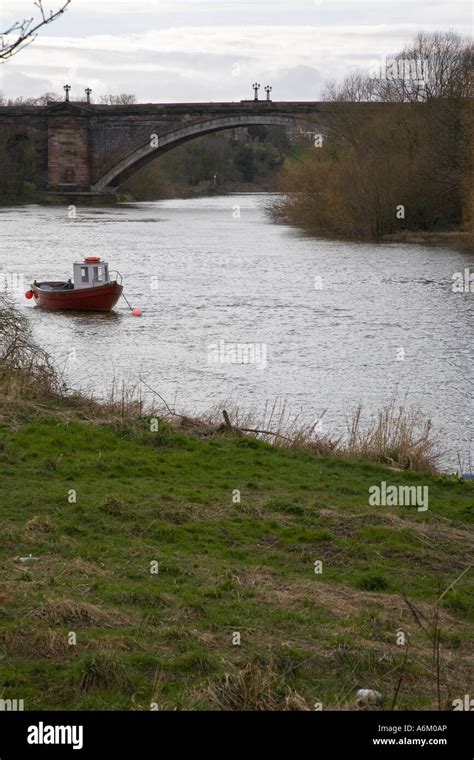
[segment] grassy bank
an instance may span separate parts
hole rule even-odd
[[[142,414],[138,404],[98,405],[82,397],[65,394],[45,354],[32,343],[26,324],[15,312],[4,311],[0,323],[0,519],[3,531],[0,546],[0,699],[25,699],[25,709],[310,709],[320,702],[324,709],[357,709],[356,692],[360,687],[382,693],[381,708],[451,709],[451,701],[468,693],[474,670],[472,590],[474,491],[471,483],[427,471],[391,467],[362,458],[373,456],[374,446],[360,449],[357,460],[340,450],[327,457],[304,442],[283,448],[225,427],[183,418],[167,420]],[[429,508],[369,506],[369,488],[382,484],[429,487]]]
[[[378,689],[384,696],[383,706],[390,709],[401,677],[397,707],[436,708],[438,693],[432,635],[440,627],[440,699],[442,708],[467,691],[473,675],[471,580],[467,572],[436,606],[441,592],[468,566],[472,558],[473,487],[466,483],[409,472],[397,472],[371,463],[355,463],[277,448],[250,438],[221,433],[208,440],[177,433],[162,421],[154,434],[144,419],[141,432],[63,420],[53,415],[0,431],[2,540],[0,562],[3,582],[0,593],[0,650],[3,662],[0,689],[1,697],[25,699],[27,709],[148,709],[153,702],[163,709],[244,707],[301,709],[322,701],[324,708],[353,707],[357,688]],[[368,488],[385,480],[391,484],[429,485],[430,507],[424,514],[411,507],[368,507]],[[397,630],[402,628],[409,640],[408,658],[402,674],[405,646],[397,646]],[[39,560],[26,566],[17,559],[31,554]],[[322,574],[315,574],[316,561],[322,561]],[[235,632],[240,632],[241,646],[234,646]],[[153,561],[159,562],[157,575],[151,572]]]

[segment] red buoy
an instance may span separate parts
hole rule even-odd
[[[31,290],[29,290],[25,292],[25,298],[29,300],[33,297],[33,291]]]
[[[142,310],[139,308],[137,307],[132,310],[132,315],[136,317],[141,317],[142,315]]]

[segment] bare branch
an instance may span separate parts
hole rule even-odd
[[[38,0],[33,4],[40,10],[41,16],[41,20],[33,27],[34,18],[25,19],[20,22],[16,22],[4,32],[0,33],[0,63],[4,63],[26,47],[36,39],[38,31],[44,26],[53,21],[65,12],[71,0],[66,0],[60,8],[54,12],[51,9],[48,16],[44,10],[42,0]]]

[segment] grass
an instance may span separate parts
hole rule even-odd
[[[440,594],[472,561],[473,485],[452,478],[390,469],[379,464],[316,456],[224,432],[202,439],[175,430],[162,420],[153,434],[146,417],[123,429],[50,416],[0,428],[0,519],[2,523],[0,613],[1,697],[26,699],[27,709],[148,709],[153,702],[161,709],[310,709],[320,701],[324,708],[354,709],[357,688],[380,690],[389,708],[397,683],[405,649],[396,645],[396,631],[403,627],[410,639],[410,648],[396,707],[426,709],[437,705],[437,686],[433,647],[401,596],[405,593],[420,615],[430,620]],[[466,573],[440,603],[442,707],[466,692],[473,673],[472,628],[472,574]],[[368,488],[380,482],[429,485],[430,509],[422,514],[412,507],[368,507]],[[39,561],[23,566],[15,558],[31,554]],[[314,572],[317,560],[323,561],[321,575]],[[235,632],[240,633],[240,647],[233,644]],[[153,561],[158,562],[158,573],[149,572]]]
[[[0,300],[0,676],[0,699],[23,699],[28,710],[182,710],[283,710],[358,709],[358,688],[380,691],[383,709],[450,709],[452,700],[467,694],[474,674],[472,580],[474,484],[437,474],[429,427],[391,406],[363,432],[358,413],[350,427],[347,445],[321,438],[271,409],[252,436],[235,430],[256,426],[234,410],[221,424],[216,419],[194,420],[165,408],[168,420],[144,415],[141,400],[125,393],[102,404],[66,392],[45,354],[33,342],[26,322]],[[429,510],[421,513],[414,507],[369,507],[369,487],[382,483],[429,487]],[[399,646],[400,630],[408,643]]]

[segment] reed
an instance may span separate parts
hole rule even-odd
[[[321,423],[325,416],[326,410],[313,423],[306,423],[302,418],[302,413],[293,416],[285,402],[265,405],[262,415],[243,411],[236,407],[226,407],[233,428],[248,433],[279,447],[302,450],[321,456],[337,456],[386,464],[397,469],[409,469],[436,472],[443,452],[439,440],[433,433],[432,421],[418,408],[407,408],[393,400],[374,415],[366,414],[361,404],[346,417],[346,433],[338,435],[329,432],[318,432]],[[216,406],[205,418],[208,422],[215,425],[223,412],[222,406]]]

